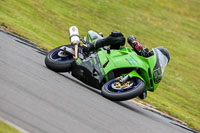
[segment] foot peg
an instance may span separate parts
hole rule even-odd
[[[147,96],[147,91],[144,91],[143,93],[139,95],[140,100],[141,99],[145,99]]]

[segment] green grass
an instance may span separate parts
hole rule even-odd
[[[126,37],[131,34],[135,35],[146,47],[152,48],[162,45],[171,51],[171,60],[166,69],[163,81],[160,84],[158,89],[153,93],[149,93],[148,97],[145,101],[156,106],[161,110],[170,114],[188,123],[189,126],[200,130],[200,56],[200,36],[200,1],[198,0],[147,0],[142,0],[138,1],[134,0],[82,0],[83,1],[75,0],[21,0],[0,0],[0,25],[8,26],[10,30],[38,43],[39,46],[49,50],[60,45],[69,44],[68,28],[73,25],[79,26],[81,36],[86,35],[87,31],[91,29],[99,32],[103,32],[106,37],[112,30],[120,30]]]
[[[0,133],[22,133],[20,132],[14,128],[8,125],[1,121],[0,122]]]

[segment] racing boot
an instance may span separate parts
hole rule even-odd
[[[130,44],[133,49],[135,45],[135,44],[137,41],[136,42],[136,37],[132,36],[134,35],[129,35],[128,38],[128,40],[127,40],[129,44]]]
[[[128,42],[136,53],[139,55],[143,56],[144,57],[148,57],[152,54],[149,54],[149,49],[144,47],[145,46],[141,43],[136,41],[136,37],[133,36],[133,35],[129,35],[131,36],[128,36]]]

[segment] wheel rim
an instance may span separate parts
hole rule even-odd
[[[114,86],[116,86],[116,83],[120,81],[115,80],[111,80],[106,86],[106,91],[113,93],[119,93],[117,94],[122,93],[124,93],[131,90],[136,89],[139,85],[139,80],[137,79],[133,79],[128,82],[130,82],[132,83],[126,86],[120,86],[119,88],[119,86],[115,88]],[[123,88],[120,88],[121,87]]]
[[[73,57],[69,55],[65,57],[62,57],[58,56],[58,52],[61,50],[59,48],[57,49],[50,54],[50,59],[57,62],[64,62],[69,61],[73,59]]]

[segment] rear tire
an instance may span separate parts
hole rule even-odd
[[[141,79],[137,78],[133,79],[129,79],[131,82],[131,80],[135,82],[136,82],[136,84],[131,86],[130,87],[129,89],[125,90],[121,89],[123,90],[122,92],[114,90],[113,92],[112,88],[112,84],[116,84],[114,83],[119,82],[115,79],[111,80],[107,82],[107,83],[102,86],[101,93],[104,97],[109,99],[113,101],[121,101],[128,100],[134,98],[138,96],[143,92],[145,88],[145,84],[144,83]]]
[[[50,69],[56,72],[67,72],[71,70],[71,65],[74,60],[72,55],[68,55],[67,57],[59,57],[58,54],[59,50],[60,52],[60,47],[63,47],[61,46],[59,47],[58,47],[49,52],[46,56],[45,61],[46,66]],[[67,45],[65,46],[71,47],[71,45]]]

